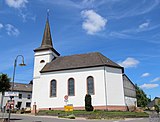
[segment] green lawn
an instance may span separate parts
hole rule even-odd
[[[146,117],[150,116],[147,113],[143,112],[130,112],[114,111],[105,111],[97,110],[90,112],[89,112],[82,110],[75,110],[72,112],[68,112],[57,110],[46,110],[44,111],[39,111],[38,115],[46,115],[57,116],[61,117],[66,116],[73,114],[74,115],[77,117],[84,117],[90,119],[103,119],[101,118],[108,119],[113,119],[118,118],[116,119],[122,118],[120,119],[127,118],[133,118]]]

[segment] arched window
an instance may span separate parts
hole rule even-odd
[[[52,80],[51,82],[51,86],[49,87],[51,87],[50,94],[51,97],[56,97],[57,91],[57,81],[56,80]]]
[[[72,79],[71,77],[68,81],[68,96],[74,96],[75,95],[74,91],[75,93],[75,85],[73,77]]]
[[[43,60],[41,60],[40,63],[45,63],[45,61]]]
[[[93,95],[94,93],[94,80],[92,76],[88,76],[90,77],[87,77],[87,94]]]

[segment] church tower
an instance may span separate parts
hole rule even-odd
[[[34,76],[33,74],[34,79],[36,79],[40,77],[40,72],[42,68],[47,64],[45,63],[50,63],[53,59],[61,55],[53,48],[53,47],[51,34],[49,22],[48,16],[47,15],[47,19],[44,32],[42,42],[40,47],[35,49],[34,52],[35,52],[34,59]]]

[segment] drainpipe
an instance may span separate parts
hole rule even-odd
[[[106,81],[106,73],[105,72],[106,70],[104,65],[104,78],[105,90],[105,96],[106,108],[106,112],[108,110],[107,107],[107,94]]]

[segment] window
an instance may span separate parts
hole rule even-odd
[[[31,102],[26,102],[26,107],[31,107]]]
[[[94,80],[92,76],[89,76],[87,79],[87,94],[93,95],[94,93]]]
[[[41,60],[40,63],[45,63],[45,61],[43,60]]]
[[[56,80],[52,80],[51,83],[51,92],[50,96],[52,97],[56,97],[57,88],[57,84]]]
[[[68,80],[68,96],[74,96],[75,95],[74,91],[75,91],[74,85],[75,87],[74,80],[75,79],[71,78]]]
[[[28,93],[27,99],[31,99],[31,95],[29,94]]]
[[[22,99],[22,94],[19,94],[19,99]]]

